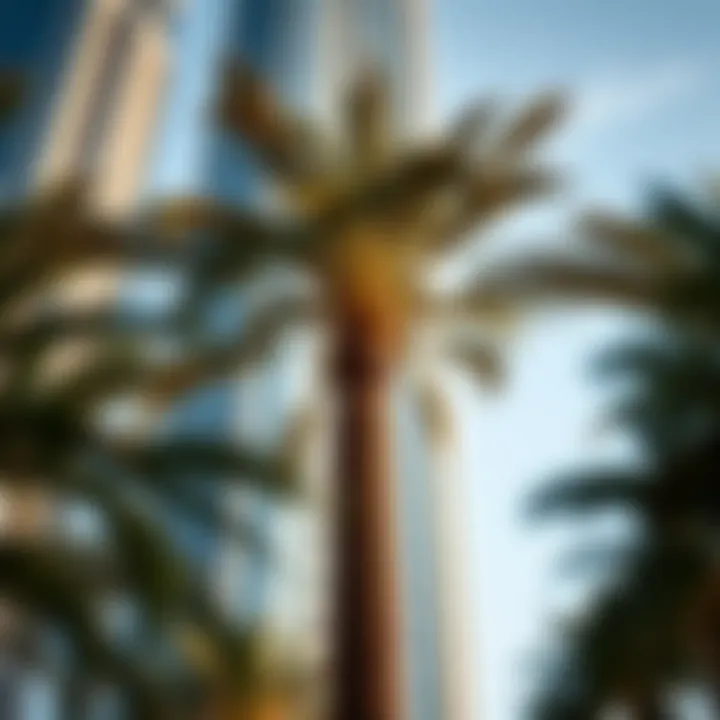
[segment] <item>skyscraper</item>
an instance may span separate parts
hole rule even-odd
[[[169,68],[174,0],[65,0],[61,2],[30,0],[22,3],[4,3],[0,15],[1,35],[0,64],[21,74],[26,87],[24,102],[0,137],[0,187],[4,197],[12,197],[80,175],[91,181],[94,208],[113,217],[126,216],[138,205],[144,185],[150,149],[162,104]]]
[[[156,128],[169,67],[171,4],[169,0],[95,0],[86,4],[80,26],[75,32],[74,45],[54,97],[48,132],[37,165],[38,182],[43,186],[77,175],[92,178],[93,203],[100,212],[117,217],[125,216],[136,208],[143,188],[152,138]]]

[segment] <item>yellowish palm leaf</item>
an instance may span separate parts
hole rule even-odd
[[[556,127],[565,115],[567,104],[564,97],[558,94],[546,94],[537,98],[521,111],[500,138],[499,147],[501,152],[515,154],[525,151],[528,147],[537,143],[543,136]]]
[[[302,468],[314,441],[318,436],[321,426],[320,416],[317,406],[306,403],[294,412],[286,424],[283,433],[281,452],[282,457],[292,477],[302,476]]]
[[[439,446],[445,445],[451,439],[453,432],[453,414],[447,395],[443,392],[438,383],[431,382],[428,378],[418,383],[415,389],[416,404],[421,422],[431,442]]]
[[[321,135],[313,130],[309,124],[291,116],[286,109],[281,108],[277,100],[266,84],[248,68],[237,63],[227,65],[217,112],[221,125],[249,142],[253,150],[268,168],[275,173],[280,180],[293,184],[315,174],[318,167],[326,163],[323,153],[326,149],[320,141]]]
[[[468,373],[473,380],[480,385],[496,389],[501,385],[504,379],[504,365],[502,356],[497,347],[491,345],[472,338],[454,338],[446,349],[449,359],[462,370]]]
[[[643,272],[589,260],[575,259],[548,254],[526,259],[524,261],[495,266],[475,282],[468,292],[468,300],[486,306],[501,306],[507,303],[519,308],[538,303],[563,301],[569,299],[581,299],[620,305],[645,307],[652,306],[657,299],[660,288],[656,278],[649,277]]]

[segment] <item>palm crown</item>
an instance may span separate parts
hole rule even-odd
[[[160,214],[166,232],[209,231],[215,245],[195,271],[198,292],[209,283],[225,283],[279,263],[310,279],[295,291],[286,286],[247,320],[244,335],[235,346],[199,356],[197,365],[211,374],[235,368],[237,362],[262,359],[282,332],[299,324],[328,327],[349,316],[374,328],[396,352],[408,347],[407,338],[424,324],[444,329],[443,349],[481,379],[491,378],[498,370],[497,350],[487,332],[508,309],[509,303],[495,297],[484,277],[476,277],[459,290],[443,294],[431,291],[427,272],[434,264],[461,248],[471,232],[518,203],[553,189],[555,180],[549,171],[533,162],[532,150],[561,117],[562,103],[556,97],[542,96],[503,127],[487,107],[481,105],[461,119],[448,137],[417,150],[410,149],[398,154],[388,98],[378,77],[369,73],[354,86],[345,108],[342,138],[325,134],[279,108],[268,89],[246,69],[233,66],[227,73],[219,110],[222,125],[245,141],[277,180],[285,210],[272,219],[237,208],[222,207],[207,199],[185,198],[165,204]]]

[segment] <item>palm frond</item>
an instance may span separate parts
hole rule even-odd
[[[386,85],[377,73],[367,72],[357,79],[351,88],[347,101],[346,116],[350,163],[355,172],[364,173],[368,171],[375,171],[388,161],[390,156],[391,134],[391,114],[389,106],[389,97]]]
[[[183,618],[204,635],[221,667],[228,671],[230,662],[237,682],[249,682],[248,633],[234,629],[219,616],[203,586],[199,583],[197,570],[180,549],[175,537],[170,533],[157,515],[158,508],[149,505],[129,487],[118,488],[116,475],[100,474],[99,468],[92,469],[86,465],[69,479],[68,485],[96,504],[106,519],[120,582],[130,591],[143,610],[162,632],[167,632],[167,625]],[[213,516],[207,515],[208,505],[197,493],[193,497],[183,494],[181,485],[175,477],[175,500],[165,497],[170,507],[181,507],[192,500],[194,507],[184,506],[185,514],[219,535],[242,540],[244,548],[257,552],[265,550],[265,546],[256,535],[238,523],[222,522],[217,512]],[[139,480],[158,477],[149,471]],[[150,481],[146,485],[157,490],[158,484]],[[163,489],[171,487],[168,482]]]
[[[639,264],[661,271],[674,271],[683,266],[687,258],[667,234],[646,224],[628,220],[605,213],[596,212],[587,214],[581,218],[578,224],[582,234],[591,243],[606,250],[621,263]]]
[[[334,239],[337,235],[359,219],[364,221],[375,220],[405,221],[417,218],[431,198],[462,172],[463,159],[457,148],[449,146],[436,146],[415,151],[383,170],[339,192],[336,200],[328,206],[317,220],[315,234]]]
[[[475,104],[462,113],[455,123],[450,133],[452,139],[463,151],[472,153],[483,139],[496,115],[496,109],[494,103],[487,101],[483,101]]]
[[[186,439],[114,445],[114,457],[137,476],[176,478],[191,475],[197,478],[202,474],[208,478],[221,477],[225,481],[233,480],[274,492],[287,492],[291,486],[290,480],[283,469],[282,462],[273,456],[228,441],[197,439]]]
[[[90,215],[84,205],[84,188],[73,183],[67,183],[39,198],[34,198],[19,210],[7,229],[0,254],[0,307],[10,315],[11,306],[20,305],[47,287],[49,281],[57,282],[68,271],[101,265],[107,268],[117,268],[132,257],[130,247],[120,232]]]
[[[317,407],[307,402],[295,412],[285,424],[281,445],[281,461],[292,477],[299,477],[301,473],[301,467],[309,449],[316,438],[320,429],[320,419]]]
[[[496,333],[498,337],[503,337],[517,328],[522,317],[522,309],[510,295],[503,296],[486,292],[481,279],[472,282],[447,295],[425,295],[420,302],[424,317],[440,326],[453,329],[459,325],[469,326],[471,330],[479,328]]]
[[[126,388],[139,378],[144,364],[134,353],[125,352],[121,349],[86,347],[86,353],[80,354],[76,361],[77,366],[68,374],[63,375],[62,380],[46,388],[48,398],[57,406],[67,408],[69,412],[78,411],[85,413],[119,391]]]
[[[415,404],[418,411],[421,423],[431,442],[441,445],[447,442],[452,435],[453,429],[452,413],[448,397],[442,390],[438,383],[433,382],[426,380],[416,383],[414,390]]]
[[[677,362],[677,348],[669,342],[656,341],[650,340],[620,346],[603,353],[595,363],[596,370],[602,376],[606,376],[627,372],[645,377],[667,369]]]
[[[3,544],[0,548],[0,592],[25,607],[54,622],[68,634],[87,665],[119,682],[146,706],[156,698],[158,689],[151,680],[141,658],[131,657],[119,649],[103,632],[90,598],[80,590],[86,585],[87,579],[70,558],[49,549],[20,547]]]
[[[294,296],[281,298],[264,306],[249,318],[245,332],[234,342],[197,351],[177,362],[163,365],[157,369],[149,371],[141,381],[141,387],[156,407],[164,407],[191,389],[202,385],[212,380],[249,370],[255,365],[268,359],[278,340],[283,333],[302,324],[313,324],[318,318],[318,305],[305,297]]]
[[[317,171],[318,164],[324,164],[325,145],[320,134],[306,122],[293,117],[279,105],[270,88],[248,67],[235,62],[227,64],[217,112],[221,125],[248,143],[251,149],[280,180],[291,185],[314,175]]]
[[[149,226],[171,240],[202,233],[202,251],[190,265],[190,277],[195,279],[201,291],[212,285],[224,280],[234,280],[245,278],[277,263],[304,263],[306,258],[304,235],[295,228],[247,210],[229,207],[208,199],[192,197],[170,199],[159,203],[147,213]]]
[[[541,302],[553,302],[582,299],[589,300],[597,303],[653,309],[662,292],[658,282],[644,273],[631,271],[590,261],[568,259],[561,256],[539,255],[535,258],[528,258],[520,262],[491,267],[486,274],[475,283],[472,292],[477,302],[490,302],[511,301],[519,306]]]
[[[454,338],[446,350],[449,359],[461,369],[469,374],[471,378],[481,386],[488,386],[495,389],[502,384],[504,379],[504,364],[502,356],[497,347],[471,338]]]
[[[538,97],[527,105],[511,123],[499,139],[500,152],[514,154],[525,152],[529,146],[533,145],[540,141],[547,133],[556,128],[565,115],[567,106],[566,100],[561,94],[548,94]]]
[[[470,176],[466,182],[460,186],[457,200],[437,222],[431,232],[435,246],[444,251],[454,250],[464,240],[470,231],[479,229],[488,223],[499,218],[505,212],[526,201],[552,194],[558,189],[558,179],[545,169],[523,168],[519,169],[499,167],[496,171],[482,171]]]
[[[651,216],[659,229],[668,233],[678,242],[697,256],[715,261],[719,259],[720,248],[719,237],[720,228],[717,221],[709,217],[707,213],[677,192],[670,190],[659,190],[654,193],[651,206]]]
[[[539,518],[555,513],[575,513],[581,511],[593,511],[601,508],[627,505],[640,509],[648,506],[652,495],[653,487],[649,479],[640,475],[634,471],[611,470],[606,472],[587,473],[578,478],[558,482],[534,494],[527,509],[531,517]]]
[[[132,494],[129,488],[120,488],[112,477],[113,472],[112,465],[106,468],[94,467],[84,462],[84,467],[75,469],[68,477],[70,486],[75,488],[85,499],[96,504],[106,519],[114,555],[119,563],[121,576],[128,584],[130,588],[142,601],[142,605],[156,622],[162,623],[175,612],[187,606],[190,598],[192,572],[186,559],[178,550],[170,535],[166,532],[148,507],[143,505],[140,498]]]

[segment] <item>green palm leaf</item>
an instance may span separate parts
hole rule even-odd
[[[488,302],[506,300],[520,305],[547,301],[556,303],[572,299],[585,299],[593,302],[614,304],[627,307],[655,308],[660,295],[658,284],[643,273],[631,271],[611,266],[604,267],[591,261],[573,260],[561,256],[539,255],[521,262],[498,265],[488,271],[487,276],[478,282],[474,292],[477,298]]]
[[[140,476],[176,478],[185,475],[196,475],[202,473],[210,477],[220,476],[226,480],[232,479],[267,490],[277,491],[288,490],[291,485],[281,462],[268,454],[241,447],[237,443],[190,438],[186,439],[121,445],[116,450],[115,457],[125,466]]]
[[[552,513],[575,513],[581,511],[593,511],[604,507],[622,505],[633,507],[639,510],[648,506],[653,488],[650,479],[635,472],[615,471],[587,473],[579,478],[555,483],[548,488],[536,493],[530,502],[528,510],[532,517],[545,517]]]

